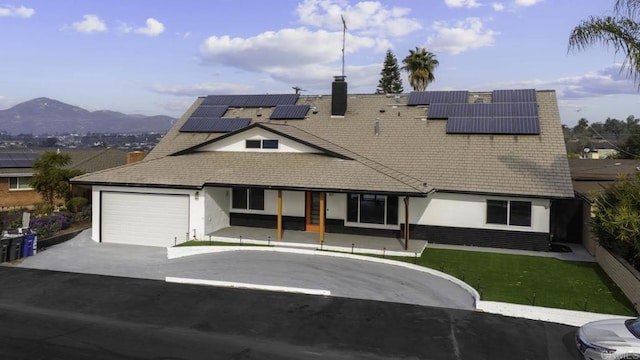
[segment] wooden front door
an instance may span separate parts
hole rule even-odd
[[[320,232],[320,227],[321,209],[320,204],[321,192],[306,192],[306,231]]]

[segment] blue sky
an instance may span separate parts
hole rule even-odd
[[[231,94],[292,93],[292,86],[301,86],[309,94],[328,94],[333,76],[341,73],[342,23],[339,16],[344,15],[347,26],[345,62],[349,93],[372,93],[377,85],[386,49],[391,49],[400,61],[417,45],[435,53],[440,63],[430,90],[488,90],[510,88],[552,89],[557,91],[562,122],[572,126],[583,116],[591,122],[603,122],[608,116],[623,120],[629,115],[639,116],[640,95],[636,86],[619,71],[623,57],[604,47],[594,47],[584,52],[567,52],[567,39],[572,28],[590,15],[608,15],[612,14],[613,0],[381,0],[377,1],[315,0],[207,0],[156,1],[95,0],[89,1],[63,0],[11,1],[0,6],[0,110],[37,97],[48,97],[91,110],[107,109],[129,113],[181,116],[198,95]],[[410,90],[407,77],[402,73],[405,92]]]

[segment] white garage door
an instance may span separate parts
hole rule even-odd
[[[180,242],[184,242],[189,228],[189,195],[176,195],[116,192],[102,192],[101,209],[101,242],[157,246],[174,246],[174,237]]]

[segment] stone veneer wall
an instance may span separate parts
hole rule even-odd
[[[596,260],[601,267],[607,274],[621,289],[633,304],[636,310],[640,315],[640,273],[623,259],[616,255],[611,253],[606,249],[596,244]]]

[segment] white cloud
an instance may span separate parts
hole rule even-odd
[[[342,32],[312,31],[305,28],[298,28],[265,32],[251,38],[232,38],[228,36],[211,36],[201,45],[200,53],[204,62],[229,66],[251,71],[263,71],[270,72],[299,66],[337,61],[342,58]],[[385,40],[374,39],[347,34],[346,40],[347,44],[345,51],[347,55],[365,49],[373,49],[381,52],[390,47],[391,43]]]
[[[236,83],[208,82],[204,83],[181,85],[168,85],[156,84],[151,86],[151,90],[157,93],[166,94],[188,96],[199,96],[213,94],[245,94],[254,91],[254,86]]]
[[[495,2],[496,3],[492,3],[492,9],[493,7],[494,11],[499,11],[497,12],[503,11],[507,8],[506,7],[503,3],[499,3]]]
[[[620,71],[621,64],[615,64],[598,71],[594,71],[581,75],[542,80],[538,79],[495,84],[490,85],[494,88],[524,88],[555,89],[560,99],[573,99],[592,98],[611,95],[638,94],[638,90],[633,81],[625,76],[626,73]]]
[[[297,6],[298,21],[302,24],[335,31],[344,29],[341,16],[344,16],[348,31],[361,35],[370,35],[399,37],[423,28],[420,22],[413,18],[409,17],[410,9],[397,7],[388,7],[378,1],[364,1],[351,5],[342,0],[306,0]]]
[[[134,30],[135,33],[141,34],[153,37],[153,36],[157,36],[164,32],[165,28],[163,23],[153,18],[147,18],[145,27],[140,27]]]
[[[5,5],[7,6],[0,7],[0,17],[9,17],[30,18],[35,14],[35,10],[32,8],[28,8],[24,6],[16,7],[9,5]]]
[[[99,32],[103,32],[107,30],[107,27],[103,20],[102,20],[96,15],[88,14],[83,16],[84,20],[80,22],[74,22],[72,25],[75,30],[79,32],[86,33]]]
[[[489,29],[485,29],[482,22],[479,18],[471,17],[458,22],[450,28],[446,22],[435,22],[433,28],[436,32],[435,36],[429,37],[427,44],[434,51],[438,51],[455,55],[470,50],[494,45],[495,38],[499,33]]]
[[[475,8],[480,6],[482,5],[475,0],[445,0],[445,3],[448,7],[453,8],[458,8],[462,7],[471,8]]]
[[[515,0],[514,4],[517,6],[522,7],[527,7],[535,5],[540,3],[544,1],[545,0]]]

